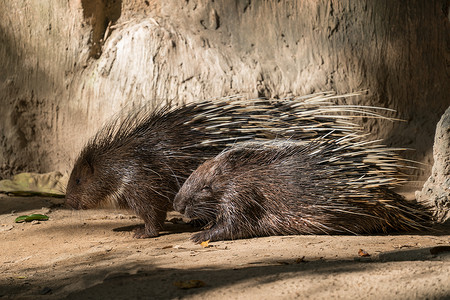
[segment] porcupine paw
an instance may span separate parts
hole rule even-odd
[[[210,236],[207,232],[203,231],[202,232],[196,233],[191,236],[191,240],[195,243],[197,244],[201,243],[205,241],[211,240]]]
[[[196,233],[192,235],[191,240],[196,243],[200,243],[206,241],[216,241],[223,240],[227,239],[226,233],[225,235],[222,229],[210,229],[208,230],[204,230],[200,232]]]
[[[140,226],[134,230],[134,238],[141,239],[155,237],[159,235],[157,231],[148,231],[146,227],[142,226]]]

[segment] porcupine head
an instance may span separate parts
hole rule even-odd
[[[230,181],[227,177],[228,162],[220,161],[217,164],[217,160],[213,158],[206,161],[197,168],[186,181],[176,195],[174,201],[174,209],[189,218],[194,219],[198,219],[207,226],[215,226],[209,230],[205,230],[193,235],[192,240],[197,243],[208,240],[214,241],[227,232],[220,232],[227,228],[226,224],[233,221],[226,217],[225,212],[233,206],[232,199],[224,199],[224,195],[233,196],[232,188],[228,186]]]
[[[123,177],[122,172],[117,162],[103,155],[95,155],[85,148],[78,158],[75,163],[69,179],[66,191],[66,203],[71,207],[77,209],[110,208],[108,207],[125,208],[129,207],[122,197],[114,197],[120,193],[116,187],[122,186]]]
[[[222,185],[220,184],[221,180],[218,180],[222,174],[221,165],[216,163],[214,159],[209,159],[199,166],[197,170],[195,170],[179,190],[174,200],[174,209],[179,212],[190,218],[196,218],[201,216],[204,221],[209,221],[214,219],[217,212],[218,200],[223,189]]]

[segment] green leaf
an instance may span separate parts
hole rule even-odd
[[[45,221],[49,219],[49,217],[45,215],[39,214],[32,214],[30,215],[25,215],[17,217],[15,220],[16,223],[26,222],[30,222],[34,220]]]

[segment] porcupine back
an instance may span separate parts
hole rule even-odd
[[[191,218],[198,218],[207,222],[208,226],[205,230],[192,236],[195,242],[223,240],[274,235],[305,234],[343,234],[382,233],[393,231],[407,231],[428,228],[430,215],[426,208],[407,200],[391,190],[406,179],[399,171],[399,167],[410,165],[404,161],[391,149],[378,145],[376,141],[356,141],[351,136],[338,139],[318,139],[304,143],[289,141],[280,141],[242,144],[232,148],[205,162],[193,172],[176,195],[174,203],[174,208]]]
[[[145,230],[136,233],[136,237],[147,237],[156,236],[162,227],[167,211],[172,208],[173,197],[191,172],[207,158],[214,156],[226,147],[249,139],[270,140],[278,137],[308,140],[327,133],[332,137],[339,137],[359,130],[358,126],[352,123],[352,119],[360,116],[379,117],[378,110],[370,107],[343,105],[334,105],[333,101],[337,98],[357,95],[353,94],[339,96],[323,93],[299,98],[275,100],[248,100],[237,97],[226,98],[189,104],[179,107],[164,106],[154,111],[136,110],[126,114],[125,118],[116,117],[108,123],[88,142],[76,160],[67,186],[66,195],[67,204],[77,209],[84,209],[110,206],[131,209],[145,221]]]

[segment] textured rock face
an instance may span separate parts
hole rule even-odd
[[[438,222],[449,224],[450,222],[450,106],[444,114],[437,125],[435,140],[433,150],[434,164],[432,168],[432,173],[424,185],[422,191],[416,191],[416,197],[417,200],[431,206],[435,212],[435,216]]]
[[[82,145],[102,124],[109,117],[125,106],[170,102],[175,104],[236,94],[271,97],[281,97],[333,90],[342,93],[368,89],[368,95],[357,99],[352,104],[388,107],[397,110],[396,117],[408,122],[384,122],[376,120],[361,120],[365,128],[376,138],[384,139],[388,145],[416,149],[405,154],[408,158],[421,161],[431,166],[433,138],[436,124],[448,105],[448,49],[450,28],[447,0],[424,1],[412,0],[405,3],[398,1],[291,1],[193,0],[187,1],[165,0],[124,0],[14,1],[0,0],[0,164],[0,178],[24,171],[43,172],[68,170]],[[424,180],[430,175],[430,169],[425,168]]]

